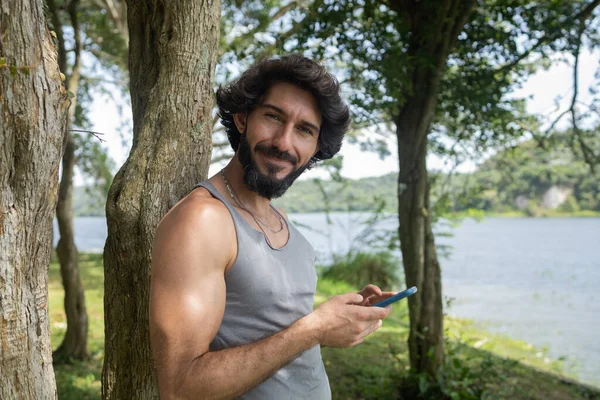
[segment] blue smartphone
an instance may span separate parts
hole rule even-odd
[[[395,295],[384,300],[373,305],[371,306],[380,307],[385,307],[400,300],[412,295],[417,292],[417,288],[418,287],[414,286],[410,288],[398,293]]]

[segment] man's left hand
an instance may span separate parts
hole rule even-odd
[[[364,299],[360,305],[365,306],[370,306],[386,299],[396,294],[395,292],[383,292],[377,285],[370,284],[357,293],[362,295]]]

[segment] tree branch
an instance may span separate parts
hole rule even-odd
[[[69,119],[69,124],[73,123],[77,99],[77,93],[80,79],[81,59],[81,52],[82,48],[81,43],[81,38],[80,25],[78,17],[78,12],[79,0],[71,0],[68,5],[68,11],[74,35],[74,57],[75,57],[70,76],[66,79],[66,87],[73,95],[68,113]]]
[[[101,136],[105,134],[103,133],[92,131],[86,130],[70,129],[69,131],[73,132],[88,133],[92,134],[94,136],[101,142],[105,142],[106,141],[99,136]]]
[[[127,46],[129,41],[129,34],[127,26],[127,22],[126,7],[122,0],[94,0],[94,3],[100,7],[106,9],[109,16],[114,26],[118,31],[126,40]]]
[[[587,145],[577,124],[576,107],[578,92],[578,66],[583,33],[585,32],[585,20],[582,20],[578,35],[576,48],[574,52],[575,60],[573,70],[573,85],[574,85],[572,101],[569,110],[571,114],[573,132],[581,148],[584,160],[588,165],[593,173],[595,173],[595,165],[597,161],[593,150]]]
[[[58,43],[59,68],[62,73],[66,75],[67,71],[67,53],[65,47],[63,30],[62,29],[62,22],[60,18],[59,11],[54,0],[47,0],[48,8],[51,15],[51,19],[54,30]]]
[[[318,5],[322,4],[323,0],[316,0],[312,6],[302,20],[294,24],[289,30],[282,34],[277,36],[276,42],[264,49],[257,58],[259,60],[267,57],[271,55],[275,49],[276,49],[286,42],[292,36],[300,31],[303,26],[316,16],[318,7]]]
[[[600,0],[594,0],[589,4],[578,14],[577,18],[582,22],[586,21],[592,14],[595,8],[599,6],[600,4]]]
[[[563,36],[560,29],[550,33],[547,33],[539,39],[533,46],[509,63],[497,69],[496,72],[501,74],[510,70],[544,44],[547,44]],[[591,16],[595,8],[600,4],[600,0],[595,0],[589,4],[579,13],[573,17],[573,20],[578,20],[583,23]]]
[[[119,65],[121,61],[119,58],[112,55],[96,48],[91,48],[89,51],[95,56],[99,59],[104,59],[109,60],[118,65]]]
[[[545,132],[545,136],[549,135],[552,131],[557,123],[562,119],[562,117],[570,112],[570,109],[568,109],[564,111],[556,118]]]
[[[286,5],[282,7],[270,18],[260,23],[255,27],[249,31],[237,37],[224,49],[220,52],[219,56],[221,56],[225,53],[232,50],[240,44],[254,37],[255,34],[261,32],[265,31],[268,26],[273,22],[279,19],[287,14],[291,10],[298,6],[298,1],[293,1]]]

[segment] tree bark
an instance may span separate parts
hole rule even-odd
[[[67,121],[68,96],[61,82],[56,49],[46,24],[42,1],[32,0],[14,1],[0,0],[0,112],[2,120],[0,127],[0,249],[0,399],[53,399],[57,397],[51,355],[48,310],[48,269],[52,245],[51,240],[52,221],[57,201],[59,163],[63,152],[63,139]]]
[[[417,286],[419,290],[415,295],[409,297],[410,332],[408,341],[411,367],[416,371],[435,376],[443,362],[443,306],[442,301],[440,267],[436,255],[429,204],[428,176],[426,166],[426,139],[419,150],[415,151],[399,136],[406,138],[408,132],[398,125],[398,144],[400,159],[400,170],[398,182],[399,215],[400,227],[399,233],[407,286]]]
[[[102,379],[103,399],[146,399],[158,397],[149,341],[148,312],[151,254],[155,229],[166,212],[198,182],[206,178],[210,162],[214,73],[219,35],[220,1],[178,1],[174,2],[130,0],[128,6],[130,88],[134,127],[132,148],[127,160],[116,175],[110,189],[106,208],[108,236],[104,252],[105,284],[105,356]]]
[[[74,61],[70,71],[67,64],[67,57],[62,29],[62,22],[55,4],[53,0],[47,0],[49,10],[52,16],[53,25],[57,32],[59,59],[59,66],[62,72],[67,76],[65,88],[71,93],[71,101],[68,113],[68,124],[65,134],[66,144],[62,162],[62,174],[59,187],[59,195],[56,214],[60,236],[56,250],[60,265],[61,276],[65,294],[64,299],[64,306],[67,324],[67,328],[64,339],[53,355],[54,363],[67,362],[71,359],[84,360],[88,358],[87,348],[88,318],[85,303],[84,291],[79,272],[78,263],[78,250],[75,244],[73,207],[73,183],[76,145],[70,130],[74,117],[80,76],[81,60],[81,47],[80,26],[77,14],[79,1],[75,0],[70,1],[67,9],[74,35]]]
[[[443,341],[443,310],[440,267],[436,254],[430,207],[428,174],[426,165],[427,149],[427,136],[434,117],[441,77],[444,71],[448,57],[475,4],[474,0],[456,0],[434,1],[414,2],[410,8],[403,1],[394,1],[389,4],[403,18],[411,24],[411,36],[407,57],[413,61],[413,67],[410,90],[401,106],[396,122],[399,160],[398,193],[399,232],[407,286],[417,286],[419,291],[409,298],[410,331],[408,340],[411,366],[413,370],[437,377],[444,358]]]

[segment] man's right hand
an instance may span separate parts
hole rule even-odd
[[[364,338],[381,327],[383,319],[387,317],[391,311],[391,307],[365,307],[360,305],[363,301],[363,296],[357,293],[346,293],[332,298],[322,304],[310,314],[304,317],[305,322],[312,330],[318,343],[325,346],[336,347],[350,347],[362,343]]]

